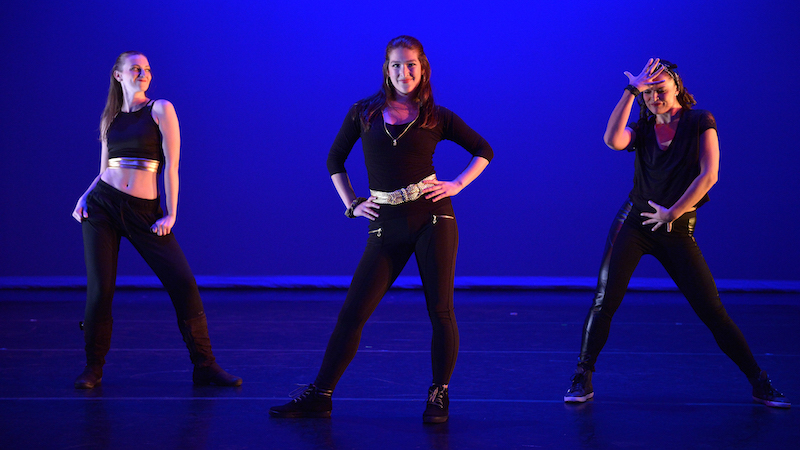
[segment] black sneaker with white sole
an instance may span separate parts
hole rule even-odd
[[[753,387],[752,397],[754,401],[761,403],[767,406],[778,408],[790,408],[791,404],[784,395],[775,389],[772,385],[767,373],[762,370],[758,377],[754,379],[749,379]]]
[[[594,397],[594,394],[591,380],[592,378],[592,372],[579,367],[571,379],[571,385],[564,397],[564,402],[577,403],[582,403]]]

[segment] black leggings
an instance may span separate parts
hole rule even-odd
[[[347,367],[357,352],[363,327],[383,296],[398,276],[414,252],[416,257],[433,331],[432,344],[432,360],[433,382],[439,384],[448,384],[454,368],[458,351],[459,337],[454,311],[453,295],[455,264],[458,242],[457,225],[450,202],[446,201],[426,213],[398,217],[385,220],[378,219],[370,224],[366,248],[353,278],[334,330],[330,338],[321,367],[315,382],[319,388],[333,390]],[[390,207],[383,206],[382,212]]]
[[[90,324],[110,321],[112,317],[112,300],[114,294],[120,241],[123,236],[128,239],[159,278],[170,296],[179,321],[187,320],[203,314],[203,307],[196,282],[188,263],[174,235],[159,236],[151,232],[150,228],[163,214],[158,199],[150,200],[130,196],[100,180],[87,197],[88,218],[82,220],[85,259],[87,271],[87,300],[84,320]]]
[[[650,253],[662,264],[701,320],[711,331],[717,343],[724,353],[733,360],[744,374],[749,377],[759,376],[760,370],[742,333],[729,316],[721,302],[713,277],[693,236],[696,212],[686,213],[673,223],[673,229],[668,234],[664,226],[653,232],[652,225],[641,225],[645,219],[629,200],[621,208],[611,226],[601,266],[593,304],[585,320],[579,364],[585,369],[594,371],[594,364],[608,337],[613,315],[621,303],[631,277],[642,256]]]

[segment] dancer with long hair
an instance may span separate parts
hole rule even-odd
[[[398,36],[387,44],[383,66],[383,85],[377,94],[357,102],[349,111],[329,153],[327,164],[334,185],[346,209],[345,215],[351,218],[364,217],[370,220],[366,248],[354,275],[315,381],[289,403],[271,408],[272,417],[331,417],[333,390],[357,351],[363,326],[412,255],[416,255],[433,332],[431,349],[433,374],[423,421],[427,423],[443,423],[449,418],[449,381],[455,365],[459,341],[453,301],[455,263],[458,243],[458,230],[450,198],[470,184],[486,167],[494,154],[489,144],[451,111],[434,103],[430,81],[431,69],[421,43],[411,36]],[[447,139],[459,144],[473,156],[463,172],[452,181],[438,180],[432,161],[437,142]],[[344,166],[347,156],[358,139],[362,141],[369,181],[370,196],[357,197]]]
[[[100,172],[77,202],[72,215],[82,226],[87,277],[87,299],[83,326],[87,364],[74,383],[77,389],[91,389],[101,382],[106,355],[110,347],[112,324],[112,300],[114,295],[119,248],[122,236],[127,238],[157,275],[169,294],[177,315],[179,328],[194,364],[193,382],[198,385],[241,386],[242,379],[227,373],[217,364],[211,349],[206,318],[198,288],[190,267],[172,231],[176,221],[178,204],[180,143],[179,125],[174,106],[167,100],[153,100],[145,96],[153,76],[147,58],[140,52],[125,52],[118,57],[111,71],[108,99],[101,117],[100,130],[101,151]],[[157,178],[163,171],[166,215],[160,205]]]

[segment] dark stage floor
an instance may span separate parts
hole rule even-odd
[[[430,327],[420,291],[399,291],[388,294],[364,330],[361,349],[335,391],[333,419],[269,419],[268,407],[286,402],[294,384],[312,382],[344,295],[343,291],[203,291],[216,357],[224,368],[244,378],[243,388],[192,387],[190,363],[169,300],[161,290],[120,291],[115,301],[115,329],[102,386],[90,391],[76,391],[71,384],[83,367],[82,335],[77,326],[84,308],[82,291],[0,291],[0,449],[168,448],[207,449],[336,449],[649,448],[799,448],[800,420],[797,409],[777,410],[751,402],[749,382],[721,352],[710,334],[678,293],[630,293],[617,314],[594,378],[596,400],[577,406],[562,403],[576,361],[581,327],[592,294],[584,292],[457,292],[457,313],[461,336],[461,352],[451,384],[451,421],[442,425],[422,425],[421,415],[430,378]],[[743,331],[760,364],[789,399],[800,403],[800,294],[724,294],[727,309]]]

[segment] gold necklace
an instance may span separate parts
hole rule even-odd
[[[419,115],[417,115],[417,117],[409,123],[403,131],[403,132],[398,135],[395,139],[388,130],[385,119],[383,121],[384,129],[386,133],[392,140],[392,144],[395,148],[397,145],[397,140],[399,140],[410,128],[416,121],[419,117]]]

